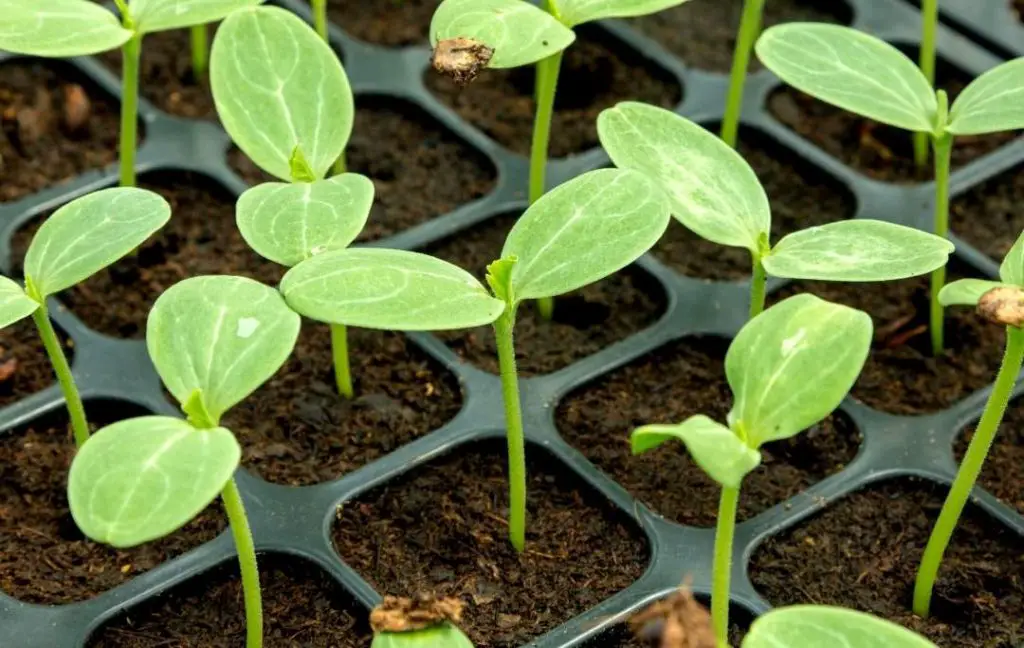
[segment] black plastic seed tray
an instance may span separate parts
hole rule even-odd
[[[674,590],[686,576],[699,594],[709,593],[713,530],[681,526],[652,513],[559,437],[554,419],[557,402],[569,392],[671,341],[696,334],[732,337],[745,320],[748,285],[741,282],[712,282],[683,277],[648,255],[638,265],[660,283],[667,296],[667,312],[655,325],[555,373],[522,380],[527,438],[613,503],[642,528],[650,547],[650,563],[644,575],[629,587],[528,645],[548,648],[602,644],[602,633],[627,613]],[[436,337],[416,333],[411,339],[458,377],[464,393],[461,413],[443,427],[336,481],[300,488],[273,485],[240,470],[238,476],[258,550],[296,555],[318,564],[367,608],[379,601],[379,594],[338,556],[329,537],[337,505],[467,443],[504,435],[499,378],[463,363]],[[988,390],[981,391],[941,413],[913,418],[879,413],[849,398],[841,406],[864,438],[858,455],[843,471],[738,526],[735,547],[733,602],[756,616],[770,608],[747,577],[747,562],[758,544],[846,494],[878,480],[914,475],[948,485],[957,469],[951,447],[958,432],[980,414]],[[386,49],[359,42],[332,25],[331,40],[342,53],[357,99],[372,95],[409,100],[489,158],[497,170],[497,185],[487,197],[374,244],[417,249],[525,204],[526,160],[503,149],[434,98],[422,85],[429,58],[426,46]],[[27,605],[0,593],[0,645],[21,648],[81,648],[96,628],[137,604],[234,558],[234,544],[226,534],[91,600],[60,606]],[[885,185],[866,178],[811,145],[773,119],[764,108],[768,96],[780,83],[767,70],[751,76],[742,121],[831,175],[856,198],[856,218],[879,218],[927,229],[931,219],[931,185]],[[55,301],[50,305],[54,319],[75,343],[74,371],[85,400],[112,399],[160,413],[175,414],[147,357],[143,341],[117,340],[94,333]],[[143,100],[139,111],[148,133],[138,155],[138,172],[162,169],[190,170],[210,177],[237,195],[246,187],[227,165],[228,137],[213,124],[172,118]],[[676,78],[686,94],[677,111],[699,122],[720,121],[727,80],[723,75],[691,69],[658,45],[619,21],[602,25],[609,34]],[[0,207],[0,262],[11,271],[10,241],[15,230],[34,217],[81,194],[116,183],[116,169],[110,168]],[[898,44],[917,44],[921,16],[903,0],[850,0],[855,26]],[[1024,161],[1024,142],[1018,141],[954,173],[953,194],[958,194]],[[951,29],[940,29],[939,53],[974,76],[998,63],[998,59]],[[7,432],[62,405],[59,390],[55,386],[0,411],[0,427]],[[609,162],[601,149],[550,163],[552,185]],[[1024,518],[980,489],[976,502],[1001,523],[1024,536]],[[95,60],[75,59],[72,64],[115,97],[119,80]],[[994,261],[955,238],[958,259],[992,277],[997,273]],[[297,0],[279,1],[308,19],[309,7]],[[947,2],[948,7],[972,5],[974,0]],[[1004,26],[995,18],[985,29]]]

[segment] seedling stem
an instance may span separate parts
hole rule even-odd
[[[752,319],[764,310],[766,290],[767,274],[762,262],[762,255],[753,255],[753,266],[751,282],[751,293],[749,315],[749,319]]]
[[[936,37],[938,14],[938,0],[922,0],[922,38],[920,48],[920,58],[919,63],[921,71],[933,88],[935,84],[936,52]],[[924,169],[928,161],[928,134],[923,132],[914,132],[914,151],[915,163],[919,169]]]
[[[506,419],[508,446],[510,497],[509,526],[510,542],[516,550],[522,552],[525,547],[526,503],[526,480],[525,447],[513,336],[516,309],[510,305],[506,310],[494,323]]]
[[[196,83],[201,83],[206,76],[208,70],[209,54],[208,33],[206,24],[195,25],[191,29],[192,63],[193,73]]]
[[[545,175],[549,144],[552,115],[556,91],[563,54],[563,50],[538,62],[536,68],[536,112],[531,151],[529,178],[529,201],[532,206],[545,192]],[[550,320],[553,314],[554,304],[553,298],[540,298],[538,302],[538,308],[542,317],[546,320]],[[549,2],[545,2],[545,7],[551,12],[553,8]]]
[[[244,506],[234,478],[229,479],[222,492],[222,499],[232,532],[238,556],[242,580],[247,629],[246,648],[263,648],[263,619],[258,567],[253,539]]]
[[[712,619],[719,648],[729,648],[728,640],[729,618],[729,597],[733,543],[739,494],[739,488],[725,487],[723,485],[718,513],[714,550],[712,594]]]
[[[123,83],[120,146],[120,186],[134,186],[136,181],[134,165],[137,140],[137,113],[139,74],[139,65],[142,34],[136,33],[123,45]],[[124,27],[131,28],[129,15],[124,11]]]
[[[48,312],[44,301],[32,315],[62,390],[70,417],[76,446],[80,448],[89,438],[90,434],[86,416],[79,392],[73,378],[69,364],[53,327],[49,319]]]
[[[336,382],[339,393],[344,397],[351,399],[354,395],[354,391],[351,376],[347,339],[347,329],[345,325],[337,324],[330,324],[332,351]]]
[[[935,195],[934,234],[943,238],[948,238],[949,183],[952,150],[954,138],[953,134],[937,130],[937,134],[932,136],[935,155],[935,174],[936,190]],[[937,356],[941,354],[944,348],[944,310],[938,298],[939,291],[945,286],[946,268],[944,264],[931,273],[930,325],[933,355]],[[940,90],[937,94],[939,107],[938,116],[943,127],[947,120],[948,100],[946,93]]]
[[[312,4],[314,19],[314,25],[317,33],[326,43],[328,40],[328,28],[326,6],[327,0],[312,0]]]
[[[725,113],[722,124],[721,137],[730,147],[736,147],[745,83],[752,50],[761,30],[762,17],[765,0],[746,0],[744,6],[734,54]]]

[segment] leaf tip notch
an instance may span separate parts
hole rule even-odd
[[[462,37],[457,37],[437,41],[431,56],[431,64],[434,69],[441,74],[450,77],[458,86],[465,86],[472,82],[479,74],[481,70],[487,67],[494,55],[495,50],[484,43],[474,39]]]

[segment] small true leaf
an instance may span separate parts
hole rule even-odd
[[[41,297],[54,294],[83,280],[134,250],[169,220],[171,213],[169,203],[156,193],[138,188],[126,187],[101,190],[76,199],[59,209],[46,220],[34,236],[25,257],[25,274]]]
[[[98,431],[79,450],[72,463],[68,484],[68,497],[72,516],[85,535],[97,541],[119,547],[130,547],[165,536],[189,522],[215,498],[230,478],[239,464],[241,449],[233,434],[224,428],[198,429],[180,419],[161,416],[148,416],[117,422]]]
[[[147,33],[205,24],[218,21],[236,10],[261,4],[265,0],[131,0],[128,7],[137,28],[141,33]]]
[[[1006,287],[1006,285],[998,282],[974,279],[962,279],[945,285],[940,291],[938,298],[940,303],[944,306],[962,305],[967,306],[975,306],[984,294],[995,288]]]
[[[543,10],[523,0],[444,0],[437,9],[433,17],[430,29],[431,45],[436,46],[439,41],[456,38],[469,38],[482,42],[495,51],[488,64],[490,68],[512,68],[534,63],[567,48],[576,39],[573,31]]]
[[[558,0],[558,16],[564,24],[571,27],[588,22],[609,18],[621,18],[641,16],[656,13],[682,4],[688,0]]]
[[[677,425],[649,425],[638,428],[631,435],[632,450],[634,454],[642,453],[672,439],[676,439],[684,443],[697,464],[713,479],[721,485],[732,488],[739,488],[743,478],[760,464],[761,456],[758,451],[748,446],[730,429],[703,415],[696,415]]]
[[[101,5],[81,0],[0,0],[0,49],[19,54],[60,58],[101,53],[120,47],[132,36],[132,31],[123,28],[115,15]]]
[[[295,266],[283,278],[280,289],[290,307],[300,314],[319,321],[376,329],[411,331],[461,329],[492,323],[503,311],[504,303],[490,296],[480,282],[467,272],[449,263],[421,253],[381,248],[351,248],[317,255]]]
[[[718,244],[747,248],[756,254],[759,250],[759,241],[770,232],[771,217],[768,199],[756,175],[743,158],[717,136],[694,123],[667,110],[637,102],[624,102],[602,112],[598,119],[598,132],[603,146],[618,167],[637,170],[652,178],[669,196],[673,216],[701,237]]]
[[[825,301],[809,294],[800,294],[776,304],[746,324],[731,344],[726,356],[726,375],[734,396],[734,406],[729,415],[730,426],[745,433],[748,445],[757,447],[766,442],[790,437],[823,419],[836,408],[853,385],[867,357],[872,337],[872,323],[869,315],[854,309]]]
[[[254,391],[280,368],[293,349],[300,326],[300,316],[290,309],[276,290],[251,279],[229,276],[200,276],[184,280],[171,287],[158,298],[149,315],[146,338],[149,354],[167,388],[180,403],[186,403],[197,389],[201,392],[203,404],[213,423],[217,423],[224,412]]]
[[[948,240],[920,230],[881,221],[858,219],[831,223],[794,232],[783,238],[762,261],[769,275],[786,278],[854,282],[890,281],[924,274],[944,265],[955,248]]]
[[[1005,256],[1000,266],[999,274],[1003,282],[1014,285],[1024,287],[1024,232],[1017,239]]]
[[[788,23],[767,28],[756,43],[756,52],[761,61],[787,84],[828,103],[886,124],[913,131],[932,132],[937,111],[935,92],[915,62],[891,45],[862,31],[843,26],[820,23]]]
[[[229,15],[219,27],[212,49],[210,70],[211,86],[219,117],[232,139],[252,161],[267,172],[285,181],[292,181],[290,160],[298,146],[317,179],[322,178],[343,150],[351,134],[354,112],[352,90],[337,56],[312,28],[291,12],[275,7],[265,6],[237,11]]]
[[[664,194],[652,181],[639,172],[619,169],[602,169],[583,174],[557,187],[543,196],[524,213],[510,231],[501,254],[502,258],[517,257],[518,261],[512,269],[512,287],[516,300],[555,296],[582,287],[611,274],[631,263],[648,251],[663,234],[669,222],[669,206]]]
[[[28,296],[22,287],[14,281],[6,277],[0,276],[0,330],[32,314],[41,305]]]
[[[933,643],[901,626],[865,613],[836,607],[801,605],[774,609],[756,619],[742,644],[742,648],[806,648],[822,646],[834,646],[838,648],[937,648]]]
[[[285,184],[281,183],[266,183],[247,190],[238,200],[236,208],[237,224],[244,239],[261,256],[285,266],[292,266],[316,254],[331,250],[345,248],[356,238],[365,225],[374,198],[374,184],[367,178],[353,172],[310,183]]]
[[[948,131],[957,135],[983,134],[1024,128],[1024,58],[1019,58],[1000,65],[984,73],[968,85],[960,94],[954,102],[950,112]]]
[[[473,644],[461,630],[449,623],[443,624],[412,632],[390,633],[381,632],[375,634],[370,648],[474,648]]]

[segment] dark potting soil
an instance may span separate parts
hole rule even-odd
[[[563,437],[642,502],[664,517],[688,525],[707,527],[715,525],[721,489],[692,461],[683,444],[670,443],[638,456],[631,456],[629,437],[635,427],[650,423],[674,423],[700,413],[723,422],[733,399],[725,379],[724,363],[727,341],[715,337],[686,338],[660,349],[577,390],[564,399],[557,410],[556,423]],[[834,414],[821,424],[786,441],[769,444],[762,448],[762,466],[746,478],[741,494],[738,519],[750,518],[844,467],[855,456],[861,439],[855,427],[842,414]]]
[[[118,104],[67,62],[16,59],[0,65],[0,165],[4,180],[0,188],[0,202],[9,202],[45,188],[65,182],[89,170],[103,167],[117,161],[120,116]]]
[[[233,648],[245,644],[245,619],[241,585],[236,562],[232,560],[210,572],[198,576],[162,596],[131,609],[123,616],[100,628],[88,643],[88,648],[151,648],[155,646],[172,646],[176,648]],[[300,559],[268,554],[258,555],[264,615],[264,645],[268,648],[367,648],[372,638],[367,623],[367,612],[351,600],[351,596],[320,569]]]
[[[329,20],[340,27],[349,34],[361,40],[383,46],[394,47],[428,43],[429,26],[440,0],[380,0],[362,3],[356,3],[345,0],[328,0],[327,10]]]
[[[558,370],[653,324],[664,311],[666,298],[657,281],[634,265],[602,281],[557,298],[552,321],[543,321],[533,303],[525,304],[519,309],[514,333],[518,370],[524,376],[547,373]],[[520,214],[511,214],[489,220],[451,239],[428,248],[427,252],[469,270],[484,282],[487,264],[499,258],[506,237]],[[486,326],[466,331],[439,332],[439,336],[465,360],[495,374],[499,372],[493,327]]]
[[[359,97],[352,137],[345,152],[348,170],[366,175],[374,182],[376,197],[367,223],[359,238],[362,242],[380,239],[449,212],[462,205],[487,195],[496,183],[496,172],[489,161],[414,105],[397,100]],[[249,185],[277,180],[261,171],[236,148],[228,156],[231,165]]]
[[[980,485],[1009,506],[1024,514],[1024,458],[1024,402],[1018,400],[1011,403],[1007,409],[992,446],[988,453],[979,481]],[[956,441],[954,449],[958,463],[962,460],[975,429],[976,422],[970,425]]]
[[[952,201],[950,215],[950,226],[953,231],[981,251],[1000,262],[1024,229],[1024,166],[1018,166],[979,185]]]
[[[186,526],[167,538],[126,550],[120,550],[85,539],[70,515],[67,500],[67,475],[75,450],[65,410],[59,410],[0,437],[0,591],[27,603],[58,604],[88,599],[197,546],[216,537],[226,526],[226,520],[218,504],[212,505]],[[132,415],[141,414],[123,403],[87,403],[88,414],[94,429]]]
[[[815,168],[797,155],[754,129],[743,129],[740,133],[739,151],[754,170],[763,186],[769,199],[772,213],[772,244],[776,243],[788,233],[852,217],[856,206],[854,197],[837,181]],[[667,232],[652,250],[656,257],[687,276],[721,280],[735,280],[747,277],[751,274],[751,255],[746,249],[719,245],[701,238],[673,219]],[[718,133],[718,125],[708,125],[710,131]]]
[[[1001,327],[988,323],[967,307],[946,308],[945,337],[945,352],[938,358],[932,356],[928,326],[929,280],[927,276],[902,281],[865,284],[825,282],[794,282],[769,299],[773,302],[800,292],[810,292],[828,300],[860,309],[871,315],[875,329],[875,338],[869,358],[851,394],[873,408],[894,414],[915,415],[930,413],[944,409],[994,381],[1003,354],[1005,333]]]
[[[508,491],[506,449],[503,441],[462,448],[339,507],[333,541],[342,558],[382,593],[403,595],[423,591],[462,598],[467,604],[463,627],[477,646],[509,648],[520,646],[630,585],[644,572],[649,553],[638,530],[625,517],[571,476],[571,472],[536,448],[528,448],[528,511],[526,551],[519,556],[507,541]]]
[[[566,52],[562,64],[552,121],[549,155],[554,158],[581,152],[599,145],[596,128],[596,119],[601,111],[621,101],[640,101],[668,108],[677,104],[682,99],[682,92],[674,78],[594,26],[576,28],[578,38]],[[505,70],[488,69],[464,88],[429,68],[425,74],[426,85],[438,98],[505,147],[524,155],[529,154],[535,116],[534,89],[534,65]]]
[[[690,67],[728,74],[731,68],[744,0],[716,0],[712,2],[693,2],[629,21],[638,29],[656,40],[679,57]],[[847,3],[833,0],[777,0],[765,4],[763,18],[764,28],[784,22],[823,22],[849,24],[853,17]],[[760,63],[754,55],[750,62],[750,72],[761,69]]]
[[[907,131],[882,125],[812,98],[787,86],[783,86],[772,94],[768,103],[769,111],[784,124],[827,152],[866,175],[880,181],[901,183],[930,181],[934,176],[934,166],[932,162],[923,170],[917,169],[913,159],[912,135]],[[952,168],[959,168],[993,151],[1018,136],[1020,132],[1006,132],[989,135],[956,137],[952,156]],[[972,79],[970,75],[940,57],[937,61],[936,77],[938,86],[948,91],[951,103]],[[916,61],[918,56],[916,49],[905,49],[906,54]]]
[[[50,362],[40,338],[39,332],[31,318],[27,318],[0,330],[0,406],[6,406],[46,388],[56,381]],[[63,342],[64,352],[70,363],[73,361],[73,350],[71,342],[55,325],[59,338]]]
[[[933,598],[931,619],[923,620],[909,611],[914,581],[921,556],[946,492],[925,482],[902,480],[884,483],[847,496],[795,528],[767,540],[753,555],[749,573],[756,588],[774,605],[805,603],[838,605],[864,611],[895,621],[927,636],[943,648],[977,647],[1014,648],[1024,632],[1024,563],[1021,559],[1020,538],[975,509],[965,512],[945,556]]]

